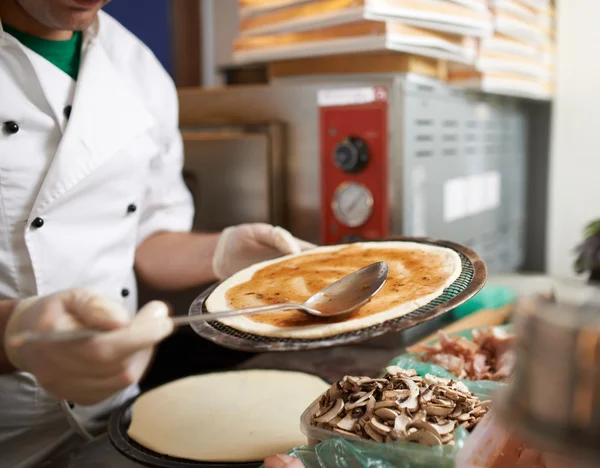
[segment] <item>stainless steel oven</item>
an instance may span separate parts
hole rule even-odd
[[[439,81],[410,75],[378,74],[333,76],[283,80],[272,84],[214,89],[180,89],[180,117],[186,144],[186,174],[197,203],[196,228],[212,230],[241,222],[262,220],[282,225],[301,238],[322,245],[357,239],[370,239],[397,235],[437,237],[457,242],[475,249],[485,260],[491,273],[512,272],[522,264],[524,254],[526,210],[527,113],[518,99],[461,92]],[[216,118],[218,125],[205,125]]]

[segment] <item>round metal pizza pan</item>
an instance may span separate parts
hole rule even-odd
[[[146,448],[139,444],[128,436],[127,432],[131,422],[132,407],[136,397],[127,402],[111,415],[108,426],[108,435],[111,442],[116,449],[124,456],[134,461],[150,467],[173,468],[259,468],[263,463],[262,461],[243,463],[225,463],[201,462],[171,457],[163,455]],[[204,427],[199,427],[197,431],[210,430],[206,426]]]
[[[450,311],[467,301],[480,291],[487,280],[487,269],[482,259],[473,250],[452,242],[426,238],[398,237],[381,241],[396,241],[413,242],[452,249],[460,255],[462,270],[460,276],[437,298],[416,310],[398,318],[385,321],[379,324],[358,330],[318,339],[300,339],[269,337],[243,332],[216,321],[197,323],[191,325],[198,335],[215,343],[231,349],[249,352],[266,352],[310,350],[357,343],[379,337],[388,333],[395,333],[403,331],[428,321]],[[208,297],[219,285],[215,284],[199,295],[189,308],[189,315],[208,314],[205,304]]]

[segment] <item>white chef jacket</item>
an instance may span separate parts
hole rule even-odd
[[[111,298],[125,302],[133,316],[137,307],[133,266],[136,247],[149,236],[160,231],[189,231],[193,220],[193,204],[181,175],[183,160],[181,136],[178,129],[178,109],[176,89],[169,76],[146,46],[106,13],[101,11],[94,25],[84,32],[81,66],[77,81],[3,31],[0,24],[0,299],[11,299],[48,294],[75,287],[92,287]],[[44,391],[29,373],[0,376],[0,467],[26,467],[45,459],[58,448],[76,441],[73,419],[90,429],[96,416],[106,413],[137,391],[136,386],[94,407],[62,408],[59,402]]]

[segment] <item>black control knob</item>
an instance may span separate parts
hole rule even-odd
[[[349,137],[337,146],[334,153],[334,160],[338,168],[347,173],[357,173],[364,169],[368,163],[369,159],[369,153],[367,145],[362,139],[355,137]]]
[[[355,234],[349,234],[342,237],[341,242],[343,244],[359,242],[361,242],[365,241],[365,238],[359,235]]]

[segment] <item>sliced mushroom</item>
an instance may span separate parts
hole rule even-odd
[[[342,419],[340,416],[338,416],[336,417],[327,423],[328,425],[332,427],[336,427],[337,425]]]
[[[426,421],[427,415],[426,411],[424,409],[420,409],[412,416],[413,421]]]
[[[352,376],[346,376],[345,379],[345,381],[349,383],[353,386],[359,386],[359,384],[360,378]],[[369,380],[371,379],[366,378]]]
[[[463,412],[468,412],[472,411],[475,408],[476,402],[477,401],[473,400],[470,399],[463,402],[462,401],[462,406]]]
[[[424,380],[428,385],[445,386],[449,385],[451,381],[451,379],[439,377],[430,374],[426,374],[424,378]]]
[[[314,421],[318,423],[327,423],[332,420],[339,415],[344,408],[344,403],[342,399],[338,399],[333,406],[328,412],[317,418]]]
[[[364,427],[364,430],[367,435],[377,442],[383,442],[383,436],[374,430],[370,423],[366,423]]]
[[[387,390],[383,391],[382,398],[385,401],[389,401],[404,400],[412,395],[411,394],[410,390],[403,389],[399,390]]]
[[[352,403],[356,402],[362,398],[366,395],[367,395],[367,392],[364,392],[360,391],[350,395],[348,398],[348,402],[351,403]]]
[[[406,371],[401,368],[397,366],[388,366],[386,369],[387,374],[392,375],[392,376],[400,374],[405,375]]]
[[[332,385],[329,390],[327,394],[327,396],[330,401],[334,401],[338,399],[342,390],[340,388],[337,382],[336,384]]]
[[[347,413],[346,416],[337,423],[337,428],[341,429],[342,430],[351,432],[354,428],[355,427],[358,420],[358,417],[354,417],[352,413]]]
[[[389,385],[390,383],[391,382],[387,379],[383,378],[376,378],[378,379],[373,379],[374,381],[375,382],[382,385]]]
[[[396,400],[383,400],[385,401],[380,401],[375,403],[375,405],[374,410],[377,411],[378,409],[387,408],[397,408],[397,404]]]
[[[491,400],[487,400],[480,402],[480,404],[479,405],[486,410],[488,410],[490,408],[491,404]]]
[[[441,435],[440,435],[435,427],[429,423],[425,421],[412,421],[411,423],[407,425],[407,429],[410,429],[415,428],[418,430],[423,430],[429,432],[430,432],[435,435],[439,438],[441,438]]]
[[[377,409],[377,407],[374,411],[375,415],[383,420],[394,420],[399,416],[399,412],[393,410],[389,408],[381,408]]]
[[[458,382],[458,381],[453,383],[456,389],[464,394],[468,394],[470,393],[468,387],[462,382]]]
[[[375,382],[375,380],[371,378],[367,377],[362,377],[364,378],[359,378],[357,381],[357,386],[361,386],[366,385],[370,383]]]
[[[454,421],[449,421],[449,420],[442,424],[430,424],[436,429],[437,433],[441,436],[444,436],[450,434],[455,430],[456,424]]]
[[[373,378],[348,376],[332,385],[328,391],[320,398],[311,420],[311,425],[349,437],[373,440],[379,442],[402,440],[407,440],[427,445],[455,444],[453,432],[459,424],[468,430],[472,430],[489,410],[490,401],[481,401],[467,390],[460,382],[428,375],[424,378],[419,377],[414,371],[406,371],[392,366],[384,378]]]
[[[371,391],[367,393],[358,400],[355,402],[346,404],[345,408],[347,409],[345,410],[352,410],[354,409],[362,406],[366,406],[370,398],[374,393],[374,390],[371,390]]]
[[[429,402],[433,397],[434,395],[434,391],[435,387],[429,387],[423,392],[422,392],[420,397],[421,403],[425,402]]]
[[[389,433],[392,429],[391,427],[384,424],[380,421],[379,421],[377,417],[374,417],[370,419],[370,424],[373,429],[379,433],[383,435],[385,435]]]
[[[431,406],[426,408],[426,410],[429,414],[437,416],[447,416],[453,411],[454,407],[450,407],[438,405],[433,405]]]
[[[366,406],[366,413],[372,413],[374,409],[376,401],[374,397],[372,395],[368,400]]]
[[[462,397],[461,399],[461,395],[455,390],[449,388],[445,388],[441,392],[444,396],[450,400],[455,401],[463,400],[466,398]]]
[[[441,439],[434,434],[430,432],[423,430],[418,430],[411,433],[407,436],[405,440],[411,442],[416,442],[422,445],[429,446],[438,446],[442,445]]]
[[[394,422],[394,429],[398,429],[404,431],[406,431],[406,427],[412,420],[407,416],[408,415],[402,414],[396,418]]]
[[[428,415],[437,416],[447,416],[453,412],[455,407],[454,405],[449,406],[441,403],[430,402],[423,406]]]
[[[405,408],[411,411],[415,411],[419,408],[419,404],[418,400],[419,394],[419,388],[416,383],[411,380],[407,379],[401,379],[401,382],[407,387],[410,392],[410,394],[408,398],[400,403],[399,406],[401,408]]]
[[[476,406],[474,409],[469,412],[469,414],[475,417],[479,417],[481,415],[486,413],[486,409],[485,409],[480,406]]]
[[[463,408],[461,404],[457,404],[453,412],[448,415],[448,418],[451,419],[455,419],[463,413]]]
[[[455,402],[450,399],[443,397],[440,396],[432,398],[432,403],[439,404],[445,406],[450,406],[454,408],[456,404]]]
[[[333,431],[342,435],[358,439],[360,439],[361,438],[357,435],[351,432],[346,431],[338,428],[334,428]]]

